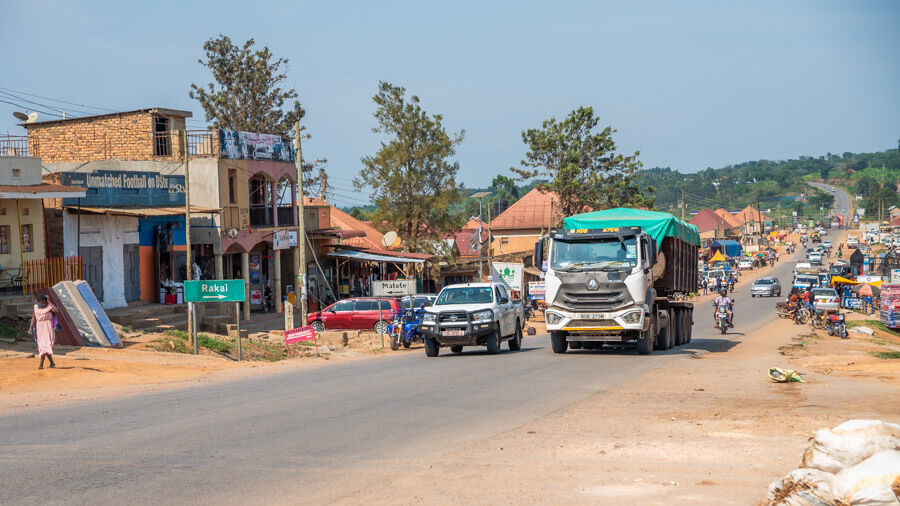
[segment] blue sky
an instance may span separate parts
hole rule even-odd
[[[561,117],[579,105],[592,105],[605,123],[619,130],[615,137],[621,151],[640,150],[645,167],[664,166],[690,171],[753,160],[897,148],[900,127],[900,2],[771,1],[515,2],[230,2],[171,2],[9,1],[0,17],[0,86],[71,102],[119,110],[156,106],[193,110],[196,128],[204,119],[199,105],[188,97],[189,83],[208,83],[209,76],[197,62],[204,40],[223,32],[239,42],[251,37],[291,60],[289,76],[308,112],[305,124],[314,137],[303,145],[305,157],[327,158],[338,205],[366,202],[367,195],[354,192],[350,181],[360,168],[360,158],[377,150],[372,99],[380,79],[404,86],[431,112],[443,114],[448,130],[466,129],[466,139],[459,148],[460,180],[468,187],[484,186],[524,157],[521,132],[552,116]],[[0,132],[24,133],[10,114],[18,107],[0,102]]]

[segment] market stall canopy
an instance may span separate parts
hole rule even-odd
[[[859,282],[839,276],[834,276],[830,279],[832,283],[856,285],[860,283]]]
[[[726,262],[727,260],[722,254],[720,250],[717,250],[715,254],[709,261],[710,263],[715,262]]]
[[[563,219],[563,227],[568,230],[581,229],[597,229],[621,227],[639,227],[646,233],[655,239],[657,245],[657,249],[661,248],[662,242],[665,237],[674,237],[696,246],[700,246],[700,236],[697,228],[676,218],[672,215],[667,213],[626,208],[616,208],[574,215]]]
[[[851,292],[857,293],[858,295],[865,296],[875,296],[880,294],[881,290],[879,287],[868,284],[860,284],[851,288]]]
[[[413,263],[417,264],[424,263],[425,259],[419,258],[410,258],[397,256],[381,255],[352,250],[346,250],[329,253],[328,256],[332,257],[352,259],[359,261],[388,262],[399,263]]]

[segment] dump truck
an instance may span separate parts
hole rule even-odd
[[[635,341],[639,354],[649,354],[655,349],[663,350],[690,342],[693,322],[693,304],[685,301],[683,295],[697,291],[699,234],[697,228],[666,213],[624,208],[617,208],[576,215],[563,219],[563,228],[550,230],[549,238],[536,243],[534,257],[536,266],[545,267],[546,303],[545,320],[554,353],[564,353],[569,349],[594,349],[607,345]]]

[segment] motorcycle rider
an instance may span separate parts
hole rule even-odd
[[[734,302],[732,298],[727,295],[727,290],[723,288],[720,293],[713,302],[713,306],[714,310],[713,314],[714,324],[714,328],[718,328],[717,311],[720,306],[724,306],[725,308],[729,323],[728,328],[733,328],[733,312],[732,308]]]

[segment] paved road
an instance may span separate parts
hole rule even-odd
[[[848,224],[853,217],[849,212],[853,209],[851,206],[851,196],[844,190],[836,186],[820,183],[807,183],[810,185],[819,189],[827,191],[834,190],[835,201],[834,208],[836,214],[842,214],[845,218],[845,225]]]
[[[403,471],[404,462],[432,458],[508,430],[620,384],[641,373],[684,359],[699,350],[725,352],[740,344],[743,335],[774,319],[774,299],[751,299],[747,285],[737,294],[736,329],[725,337],[713,332],[710,306],[706,303],[696,311],[693,343],[649,356],[638,356],[632,348],[552,354],[547,335],[527,338],[521,352],[491,356],[478,352],[428,359],[421,350],[307,370],[290,371],[243,380],[36,410],[0,416],[0,504],[83,503],[87,504],[327,502]],[[783,261],[774,272],[787,283],[792,265]]]

